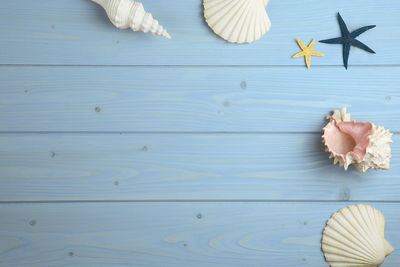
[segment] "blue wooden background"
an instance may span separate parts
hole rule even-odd
[[[385,262],[383,267],[399,267],[400,261],[400,127],[400,0],[344,0],[270,1],[267,9],[272,22],[271,32],[251,45],[230,45],[214,35],[202,18],[202,0],[142,0],[143,4],[171,33],[171,40],[146,34],[118,30],[111,25],[100,7],[88,0],[2,0],[0,11],[0,266],[52,267],[57,266],[193,266],[316,267],[327,266],[320,250],[321,233],[327,220],[334,211],[354,203],[367,203],[381,210],[387,219],[387,239],[397,249]],[[320,139],[325,114],[346,105],[356,120],[370,120],[394,131],[393,157],[390,171],[360,173],[351,167],[347,172],[333,164],[324,151]],[[378,53],[374,55],[352,48],[349,70],[343,69],[340,46],[316,43],[315,49],[325,54],[324,58],[312,58],[312,68],[307,70],[302,59],[290,59],[299,50],[295,37],[305,42],[339,36],[340,31],[335,17],[339,10],[351,29],[371,24],[378,25],[358,38]]]

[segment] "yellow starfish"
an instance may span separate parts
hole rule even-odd
[[[300,47],[303,51],[300,52],[294,55],[293,58],[301,57],[304,56],[307,68],[309,69],[310,67],[311,56],[323,56],[325,55],[319,52],[315,51],[312,50],[315,42],[315,39],[312,40],[308,46],[306,46],[298,39],[296,39],[297,42]]]

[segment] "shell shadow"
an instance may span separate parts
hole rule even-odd
[[[93,24],[96,25],[92,27],[100,27],[105,30],[112,34],[118,33],[118,36],[113,36],[120,39],[132,40],[145,39],[151,39],[153,36],[150,34],[145,33],[141,31],[138,31],[133,34],[131,29],[120,29],[114,26],[110,20],[105,10],[99,5],[89,0],[83,0],[87,2],[92,5],[90,15],[93,15]]]
[[[206,21],[204,13],[204,10],[203,1],[201,0],[200,7],[200,16],[202,20],[202,25],[206,27],[209,34],[210,33],[213,37],[214,35],[214,40],[216,40],[222,42],[226,45],[230,45],[237,46],[244,45],[242,44],[238,44],[229,42],[225,40],[213,31]]]
[[[200,3],[199,7],[200,13],[199,11],[199,16],[202,21],[202,25],[207,29],[208,33],[212,34],[214,37],[214,39],[221,41],[225,41],[221,38],[211,29],[206,21],[204,12],[204,8],[203,1],[201,0]]]
[[[83,2],[86,2],[88,6],[88,7],[93,11],[89,13],[94,16],[93,18],[93,22],[104,27],[110,27],[115,28],[114,26],[109,19],[104,9],[99,5],[94,2],[86,0],[83,0]]]
[[[322,137],[323,133],[322,131],[315,135],[315,139],[313,143],[314,144],[313,149],[318,152],[316,154],[322,164],[329,166],[333,169],[329,171],[332,177],[334,175],[340,176],[339,175],[346,179],[356,179],[363,178],[364,175],[356,169],[355,169],[351,164],[346,172],[343,167],[339,167],[339,165],[334,165],[333,163],[333,159],[329,158],[330,153],[325,151],[325,145],[322,141]],[[322,127],[321,125],[321,129],[325,126],[326,122],[325,121]]]

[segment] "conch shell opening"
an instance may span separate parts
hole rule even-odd
[[[326,151],[331,153],[330,158],[334,158],[334,164],[339,163],[340,166],[344,166],[345,171],[352,164],[358,169],[363,172],[370,168],[376,169],[389,169],[391,153],[390,145],[392,142],[391,138],[392,134],[387,130],[380,126],[376,126],[370,122],[356,122],[350,120],[350,114],[346,113],[346,107],[341,110],[335,110],[332,115],[327,116],[329,122],[323,129],[324,133],[322,139],[326,146]]]

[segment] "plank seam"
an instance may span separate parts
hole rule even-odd
[[[85,134],[94,135],[121,135],[126,134],[130,135],[141,134],[154,134],[177,135],[196,134],[200,135],[205,134],[210,134],[227,135],[231,134],[242,135],[240,134],[246,135],[251,134],[258,135],[281,134],[293,135],[302,134],[322,134],[322,131],[295,131],[291,132],[287,131],[0,131],[0,135],[16,134],[17,135],[23,134],[38,135],[43,135],[64,134],[68,134],[87,135]],[[394,131],[390,133],[396,134],[400,134],[400,132]]]
[[[132,134],[320,134],[323,132],[314,132],[310,131],[298,132],[292,131],[294,132],[284,131],[249,131],[0,131],[0,134],[109,134],[113,135]]]
[[[92,68],[101,67],[122,67],[126,68],[135,67],[153,67],[166,68],[180,67],[203,68],[228,68],[264,68],[300,68],[304,69],[304,65],[242,65],[128,65],[115,65],[95,64],[91,65],[85,64],[0,64],[0,67],[94,67]],[[349,67],[356,68],[360,68],[381,67],[385,68],[400,67],[400,64],[372,64],[370,65],[349,65]],[[343,68],[343,65],[313,65],[312,68],[328,68],[337,67]]]
[[[158,200],[32,200],[10,201],[0,201],[0,205],[3,204],[52,204],[75,203],[362,203],[366,202],[375,203],[400,203],[400,200],[273,200],[251,199],[244,200],[234,199],[207,199],[203,200],[197,199],[192,200],[176,199],[162,199]]]

